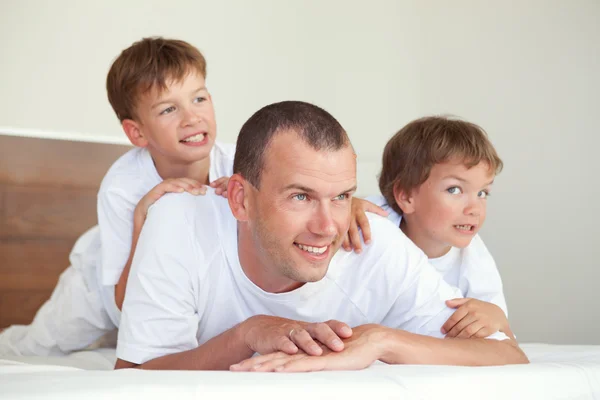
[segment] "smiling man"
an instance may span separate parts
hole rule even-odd
[[[370,214],[370,224],[378,239],[359,254],[338,251],[350,223],[350,199],[356,188],[356,157],[345,130],[329,113],[309,103],[283,102],[263,107],[245,123],[238,138],[233,174],[228,185],[228,201],[212,194],[200,198],[185,194],[165,195],[150,211],[136,251],[124,306],[117,352],[117,368],[136,367],[152,369],[224,369],[269,371],[364,368],[376,360],[392,363],[483,365],[528,362],[516,344],[498,332],[490,339],[442,340],[440,329],[454,311],[445,305],[445,300],[460,297],[427,262],[427,257],[388,220]],[[250,358],[256,352],[263,356]]]

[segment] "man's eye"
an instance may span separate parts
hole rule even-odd
[[[170,113],[174,111],[175,111],[175,107],[173,106],[171,106],[167,108],[160,113],[160,115],[162,115]]]
[[[456,195],[457,194],[461,194],[462,192],[460,188],[458,187],[451,187],[447,189],[448,193]]]
[[[478,193],[478,197],[483,199],[487,198],[490,194],[487,190],[483,190],[479,192]]]
[[[337,196],[333,199],[336,200],[346,200],[348,198],[348,194],[341,194]]]
[[[293,198],[300,201],[304,201],[307,200],[307,195],[305,194],[297,194],[293,196]]]

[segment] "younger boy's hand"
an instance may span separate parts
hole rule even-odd
[[[195,195],[202,195],[206,194],[206,187],[197,181],[189,178],[175,178],[164,180],[148,192],[139,202],[134,212],[134,219],[138,222],[144,223],[149,207],[152,205],[166,193],[181,193],[185,191]]]
[[[359,231],[359,227],[362,232],[365,244],[369,244],[371,240],[371,234],[370,227],[366,212],[372,212],[384,217],[388,217],[388,213],[378,206],[366,200],[354,197],[353,196],[351,206],[352,214],[350,228],[344,239],[342,246],[346,251],[352,251],[353,248],[357,254],[362,251],[362,246]]]
[[[210,187],[215,188],[215,194],[220,195],[226,198],[227,198],[227,190],[228,184],[230,177],[221,177],[210,183]]]
[[[507,318],[501,308],[494,304],[470,298],[458,298],[446,301],[447,306],[453,308],[457,308],[453,315],[449,318],[443,326],[441,331],[446,334],[446,337],[471,338],[485,338],[498,331],[502,331],[512,338],[512,333],[510,330]]]

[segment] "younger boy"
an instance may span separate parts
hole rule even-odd
[[[64,271],[50,299],[43,305],[29,326],[12,326],[0,334],[0,356],[13,355],[57,355],[84,348],[119,325],[120,313],[130,266],[138,237],[144,222],[148,207],[165,193],[187,191],[194,194],[204,194],[208,183],[224,196],[228,178],[232,173],[234,146],[216,143],[216,122],[211,97],[205,86],[206,62],[201,53],[194,47],[183,41],[158,38],[146,38],[125,49],[114,62],[107,76],[108,98],[131,143],[137,147],[124,155],[114,163],[104,178],[98,196],[98,215],[99,227],[94,227],[79,238],[70,256],[71,266]]]
[[[460,289],[465,298],[448,301],[447,306],[458,309],[443,326],[441,331],[449,337],[486,337],[499,330],[514,338],[507,319],[507,309],[499,273],[492,257],[478,234],[486,218],[486,204],[495,175],[501,171],[503,164],[483,129],[473,123],[442,117],[426,117],[414,121],[405,126],[388,141],[383,154],[383,165],[379,183],[382,196],[375,196],[367,199],[389,212],[388,218],[398,226],[429,258],[431,263],[443,276],[448,283]],[[355,215],[360,215],[356,208],[362,206],[357,202],[353,207]]]

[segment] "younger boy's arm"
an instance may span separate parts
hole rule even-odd
[[[360,238],[359,228],[362,233],[365,244],[369,244],[371,240],[371,231],[369,222],[366,213],[369,212],[377,214],[383,217],[387,217],[388,213],[380,207],[369,201],[355,197],[353,197],[351,206],[352,212],[351,222],[348,233],[345,235],[342,247],[347,251],[354,251],[359,254],[362,250],[362,246]]]
[[[458,298],[446,301],[447,307],[458,308],[442,327],[442,331],[447,337],[468,338],[485,338],[499,331],[504,333],[513,340],[515,339],[513,332],[510,328],[508,320],[502,309],[495,304],[475,299],[467,298]]]

